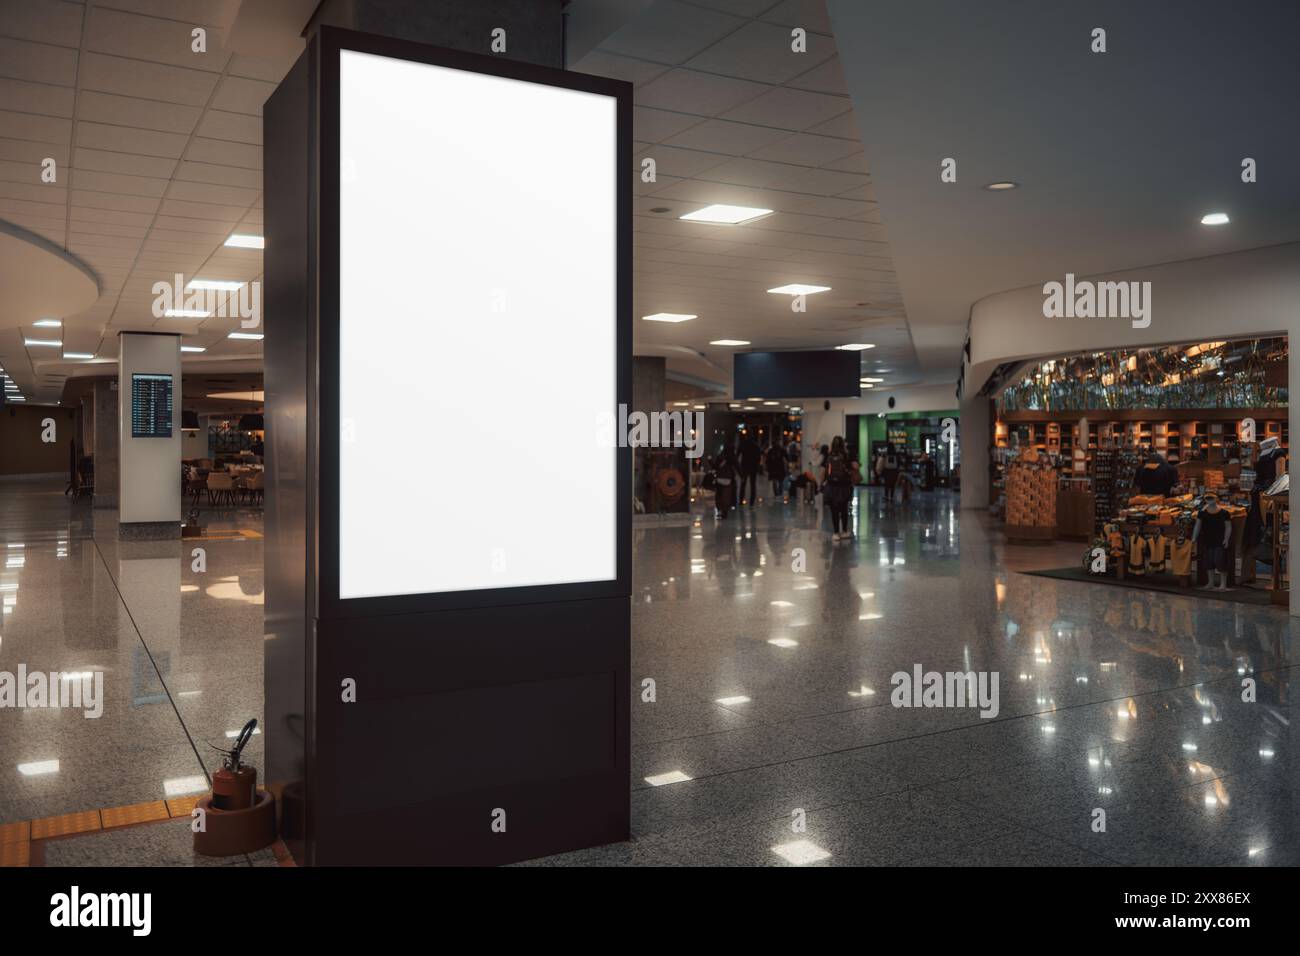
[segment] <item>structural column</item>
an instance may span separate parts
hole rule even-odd
[[[94,458],[95,480],[93,502],[94,508],[113,509],[118,508],[119,460],[119,437],[117,380],[104,378],[95,380],[93,391],[92,453]]]
[[[180,463],[181,459],[181,371],[179,334],[121,333],[119,337],[119,370],[117,418],[120,456],[119,499],[119,537],[126,539],[156,539],[179,538],[181,517]]]

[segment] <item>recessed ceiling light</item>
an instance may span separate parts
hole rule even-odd
[[[209,311],[193,309],[168,309],[164,311],[164,317],[175,318],[204,318],[213,315]]]
[[[192,346],[186,346],[182,345],[180,350],[184,353],[201,353],[206,351],[206,347]]]
[[[769,289],[766,292],[777,294],[800,295],[820,293],[826,291],[830,291],[831,287],[812,285],[797,283],[793,283],[778,287]]]
[[[721,224],[738,224],[771,214],[773,210],[769,209],[722,204],[714,204],[684,215],[679,218],[688,221],[705,222]]]
[[[766,401],[762,403],[766,406],[775,406],[781,403],[774,401]]]
[[[642,320],[649,321],[675,323],[679,323],[697,318],[697,315],[691,314],[656,313],[651,315],[642,316]]]
[[[94,358],[94,353],[89,353],[64,352],[62,356],[63,360],[88,360]]]
[[[756,407],[751,405],[743,406],[742,410],[749,411],[755,410]]]
[[[870,383],[860,383],[860,388],[867,389],[873,389],[874,385]]]
[[[882,383],[884,379],[876,377],[865,377],[860,380],[864,383]]]
[[[263,236],[248,234],[240,234],[236,233],[231,235],[225,242],[224,245],[230,247],[259,249],[263,249],[265,241]]]
[[[1226,224],[1230,221],[1227,213],[1216,212],[1207,214],[1201,218],[1201,223],[1205,225],[1217,225]]]
[[[62,340],[25,339],[25,346],[32,347],[62,347]]]
[[[691,403],[684,401],[680,401],[672,403],[676,407],[688,407]]]
[[[260,333],[230,332],[227,337],[230,339],[243,340],[262,340],[265,336]]]
[[[719,346],[738,347],[752,344],[746,340],[726,339],[712,340],[709,345]]]
[[[742,695],[738,695],[716,699],[715,703],[725,706],[732,706],[747,703],[751,701],[750,697]]]
[[[1013,181],[998,181],[986,185],[984,188],[989,191],[1001,191],[1012,190],[1018,188],[1019,184]]]
[[[875,347],[875,344],[861,343],[851,343],[835,347],[837,350],[854,351],[861,351],[870,349]]]
[[[57,328],[62,326],[61,320],[55,319],[41,319],[34,323],[34,327],[43,328]]]
[[[187,284],[186,290],[235,291],[245,285],[245,281],[202,279],[193,279]]]

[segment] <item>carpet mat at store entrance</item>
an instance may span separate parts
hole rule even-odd
[[[1287,611],[1287,605],[1271,605],[1270,592],[1262,588],[1237,586],[1225,592],[1200,590],[1195,587],[1185,588],[1179,586],[1170,578],[1127,577],[1121,580],[1108,575],[1093,575],[1080,568],[1061,568],[1017,572],[1024,574],[1049,578],[1154,591],[1185,596],[1220,600],[1256,606],[1275,607],[1280,611]]]

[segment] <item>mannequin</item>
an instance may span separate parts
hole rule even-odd
[[[1207,570],[1207,584],[1201,590],[1227,591],[1227,561],[1231,559],[1228,547],[1232,531],[1231,521],[1226,511],[1219,507],[1217,495],[1206,493],[1202,510],[1198,512],[1191,539],[1200,543]],[[1218,574],[1222,574],[1222,584],[1216,584]]]

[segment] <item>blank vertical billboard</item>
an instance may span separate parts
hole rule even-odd
[[[617,578],[617,453],[598,426],[617,410],[618,186],[617,97],[342,49],[339,66],[338,597],[348,599],[607,581]]]

